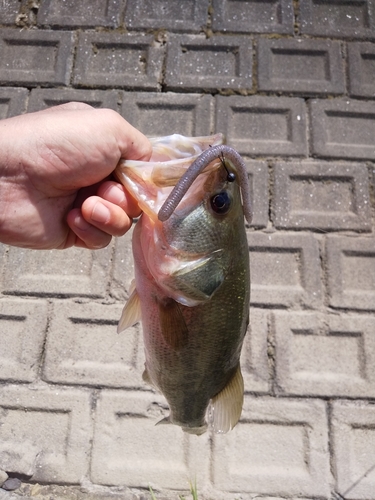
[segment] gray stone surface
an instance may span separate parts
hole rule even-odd
[[[213,0],[212,7],[213,12],[212,15],[213,20],[212,25],[214,30],[233,32],[241,32],[246,33],[250,32],[259,33],[278,33],[293,34],[293,4],[292,0],[277,0],[269,2],[260,2],[256,0],[250,0],[242,2],[234,2],[230,0]]]
[[[122,0],[80,0],[79,2],[72,0],[65,0],[62,2],[58,0],[45,0],[41,3],[37,18],[38,24],[43,25],[62,27],[84,27],[86,28],[98,26],[109,27],[114,28],[119,26],[122,4]]]
[[[163,47],[154,44],[152,35],[135,36],[117,33],[83,32],[79,37],[73,80],[75,85],[81,86],[113,88],[114,87],[130,89],[157,90],[162,69]]]
[[[375,8],[373,0],[356,0],[349,2],[344,2],[333,0],[302,0],[299,5],[300,9],[299,15],[300,19],[301,33],[320,36],[335,36],[341,38],[357,38],[361,39],[366,38],[375,39]]]
[[[135,276],[131,248],[132,230],[103,250],[34,251],[0,246],[0,471],[23,482],[15,492],[0,488],[0,500],[148,500],[150,484],[158,500],[190,499],[189,482],[196,478],[199,500],[375,500],[374,435],[375,229],[375,32],[373,0],[183,0],[90,0],[0,0],[0,119],[74,100],[116,110],[149,137],[178,133],[193,136],[224,132],[226,143],[242,153],[249,177],[254,216],[247,228],[252,278],[250,323],[241,357],[246,402],[239,425],[227,435],[188,436],[175,426],[154,426],[168,411],[165,400],[142,381],[144,356],[139,324],[118,336],[115,327]]]
[[[153,28],[175,31],[194,32],[199,32],[206,25],[208,13],[209,0],[184,0],[183,4],[170,0],[163,0],[156,2],[152,0],[128,0],[126,4],[125,23],[128,29],[133,29],[137,30]]]
[[[243,155],[258,156],[278,155],[293,156],[303,156],[307,154],[306,122],[306,112],[304,100],[298,98],[251,96],[225,96],[216,96],[216,131],[224,133],[228,142]]]
[[[9,84],[34,86],[46,84],[53,85],[65,85],[69,84],[73,55],[73,33],[66,31],[57,32],[48,30],[44,31],[34,30],[16,30],[10,29],[1,29],[0,38],[0,84]]]
[[[375,81],[374,77],[375,71],[375,44],[367,42],[354,42],[348,44],[349,79],[350,91],[350,95],[354,97],[360,97],[375,98]]]
[[[111,90],[106,91],[100,90],[87,90],[65,89],[44,89],[38,88],[31,91],[28,103],[27,111],[32,112],[73,101],[82,102],[90,105],[96,108],[100,107],[118,110],[119,94],[116,90]]]
[[[13,116],[16,116],[25,112],[26,108],[27,99],[29,94],[28,89],[23,88],[2,87],[4,88],[0,88],[0,119],[2,119]]]
[[[188,90],[201,90],[212,91],[218,89],[251,89],[253,84],[252,79],[252,42],[250,37],[220,36],[214,36],[207,39],[201,36],[189,35],[175,35],[169,37],[167,48],[166,73],[165,78],[166,88],[172,90],[184,88]]]
[[[335,163],[334,166],[327,162],[280,162],[275,165],[274,202],[274,220],[276,228],[293,229],[309,229],[315,231],[344,230],[371,231],[371,211],[368,172],[367,166],[359,163]]]
[[[344,67],[340,43],[327,40],[291,39],[274,39],[260,38],[258,44],[257,60],[258,64],[258,88],[262,91],[270,91],[308,95],[313,94],[342,94],[345,90],[345,80]]]
[[[375,128],[375,103],[344,99],[338,99],[336,100],[312,100],[310,104],[311,118],[311,127],[312,149],[313,154],[321,157],[334,158],[364,159],[375,160],[375,147],[374,140]]]

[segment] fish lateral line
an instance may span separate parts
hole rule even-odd
[[[226,157],[232,162],[237,169],[241,191],[244,215],[249,224],[252,218],[252,206],[250,194],[250,190],[246,167],[242,158],[236,150],[226,145],[217,145],[209,148],[202,153],[192,164],[182,176],[177,183],[163,204],[158,213],[158,219],[162,222],[168,220],[190,187],[198,176],[213,160],[218,159],[225,165],[222,158]],[[233,177],[229,171],[228,176],[231,180],[227,178],[228,182],[233,182],[236,176]],[[225,168],[228,172],[226,165]]]

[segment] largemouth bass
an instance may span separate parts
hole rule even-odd
[[[249,254],[244,222],[244,214],[249,222],[251,218],[250,198],[245,167],[241,158],[234,150],[222,144],[222,134],[208,137],[188,138],[177,135],[152,140],[153,152],[150,162],[121,161],[114,173],[137,201],[143,213],[134,229],[132,244],[135,267],[135,282],[119,323],[119,333],[141,319],[145,346],[145,370],[142,379],[163,393],[169,405],[170,415],[163,421],[181,426],[184,431],[199,435],[206,431],[208,423],[218,433],[225,433],[237,424],[242,411],[244,387],[239,362],[241,350],[249,319],[250,278],[249,273]]]

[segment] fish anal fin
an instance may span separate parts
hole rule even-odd
[[[228,383],[216,396],[211,399],[208,411],[210,424],[216,433],[226,433],[235,427],[239,420],[242,412],[244,393],[244,387],[243,378],[241,372],[240,365],[238,365],[235,373]]]
[[[159,312],[161,332],[166,343],[174,350],[179,350],[187,344],[188,338],[188,329],[179,304],[172,299],[167,299],[167,300],[159,302]]]
[[[132,292],[123,309],[121,317],[117,328],[117,332],[121,333],[128,328],[138,322],[141,318],[141,306],[139,296],[135,287]]]

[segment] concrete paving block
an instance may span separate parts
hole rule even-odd
[[[117,33],[84,32],[80,34],[73,77],[73,83],[79,86],[112,87],[149,90],[156,90],[160,82],[164,49],[153,44],[153,35],[141,35],[137,36]]]
[[[341,94],[345,92],[345,76],[340,42],[325,40],[293,39],[262,39],[258,41],[257,59],[258,63],[258,90],[263,91],[268,91],[294,93],[299,93],[305,96],[311,94]]]
[[[119,26],[120,20],[120,12],[122,8],[122,4],[121,0],[94,0],[85,0],[78,2],[72,1],[44,0],[41,4],[38,11],[37,20],[39,25],[47,25],[57,27],[93,27],[97,26],[114,28]]]
[[[341,497],[349,500],[370,499],[374,498],[375,482],[374,452],[375,446],[375,431],[374,427],[375,417],[375,407],[373,402],[357,401],[337,401],[332,404],[332,425],[334,468],[337,479],[337,491]]]
[[[306,112],[304,100],[299,98],[251,96],[216,96],[216,132],[221,132],[225,134],[228,144],[232,145],[240,154],[249,155],[274,155],[305,156],[307,152],[306,123]]]
[[[74,40],[72,32],[62,31],[17,30],[4,28],[0,30],[0,83],[5,84],[34,86],[41,85],[69,85],[73,53]]]
[[[189,489],[189,481],[205,484],[209,478],[209,457],[210,449],[208,433],[202,436],[188,435],[175,425],[154,425],[165,416],[165,401],[161,396],[148,392],[103,391],[97,403],[92,456],[91,475],[92,482],[99,484],[146,488],[150,485],[156,489],[166,488],[171,489]]]
[[[241,367],[245,388],[245,392],[261,392],[265,393],[269,391],[270,387],[269,382],[269,372],[267,352],[268,327],[269,317],[269,311],[262,309],[257,309],[251,308],[250,313],[250,322],[243,346],[241,357]]]
[[[267,227],[269,216],[269,181],[268,166],[267,162],[252,160],[244,158],[248,173],[252,203],[253,215],[250,227],[263,228]]]
[[[343,230],[371,231],[371,211],[368,172],[366,165],[359,163],[301,162],[303,163],[280,162],[274,166],[274,223],[277,228],[290,229],[307,229],[323,231]]]
[[[373,0],[354,0],[349,3],[345,2],[338,2],[335,0],[305,0],[300,3],[299,17],[300,21],[301,33],[317,36],[335,36],[341,38],[357,38],[361,39],[366,38],[375,39],[375,10]]]
[[[209,95],[187,94],[178,94],[169,92],[163,93],[152,92],[142,93],[124,92],[121,111],[122,116],[149,137],[156,137],[178,133],[187,136],[206,136],[212,133],[213,108],[214,102],[213,97]]]
[[[143,350],[140,346],[139,337],[139,328],[133,326],[119,336],[117,332],[117,325],[121,315],[123,304],[78,303],[62,301],[54,303],[54,308],[47,337],[45,359],[42,378],[47,381],[55,383],[117,387],[145,387],[141,377],[144,363]]]
[[[321,496],[325,498],[329,495],[331,481],[328,448],[328,434],[326,409],[323,402],[315,400],[298,401],[265,397],[255,398],[246,395],[241,420],[231,433],[223,436],[217,435],[213,437],[213,457],[212,472],[214,486],[221,490],[242,493],[251,493],[286,496],[292,495],[312,497]]]
[[[178,3],[173,0],[163,0],[156,2],[149,0],[128,0],[126,5],[125,24],[128,29],[142,30],[153,29],[160,29],[173,31],[196,32],[200,32],[207,22],[209,0],[185,0],[183,5]]]
[[[90,394],[83,390],[67,390],[59,388],[50,388],[42,387],[34,389],[14,385],[0,386],[0,423],[1,429],[0,452],[0,466],[9,473],[21,474],[30,478],[33,482],[52,483],[79,483],[83,476],[87,475],[89,464],[90,441],[92,437],[92,425],[90,413]]]
[[[276,0],[269,2],[260,2],[256,0],[251,0],[238,2],[234,2],[230,0],[213,0],[212,26],[215,31],[254,33],[267,33],[290,34],[294,34],[294,13],[292,0]]]
[[[310,101],[312,141],[312,150],[313,154],[320,157],[371,160],[375,160],[375,147],[374,143],[375,129],[375,103],[343,99],[335,100],[314,100]]]
[[[27,112],[31,112],[74,101],[86,103],[96,108],[109,108],[117,111],[119,96],[117,91],[113,90],[104,91],[102,90],[88,90],[66,89],[33,89],[30,95]]]
[[[351,96],[356,97],[360,97],[375,98],[375,81],[374,77],[375,71],[375,44],[367,42],[354,42],[348,44],[349,86]]]
[[[41,359],[47,324],[47,303],[43,301],[11,299],[3,298],[0,302],[0,324],[1,338],[0,361],[0,380],[5,381],[32,382],[37,378]]]
[[[11,25],[15,23],[17,14],[18,14],[20,7],[20,0],[7,0],[2,3],[0,10],[0,24],[5,25]]]
[[[107,248],[90,252],[85,249],[73,248],[62,251],[56,250],[33,250],[10,247],[5,259],[3,280],[1,284],[2,292],[6,294],[19,295],[52,296],[74,296],[105,297],[110,273],[112,245]]]
[[[327,267],[329,303],[333,308],[345,308],[359,310],[375,311],[375,238],[357,237],[344,236],[340,237],[329,236],[327,239],[327,245],[326,249],[327,257]]]
[[[251,287],[251,302],[252,306],[281,307],[320,307],[322,300],[320,260],[318,241],[310,234],[249,232],[248,236],[250,255]]]
[[[276,366],[276,377],[277,385],[283,393],[290,395],[341,397],[375,397],[375,374],[372,368],[375,363],[375,318],[370,316],[334,315],[324,315],[320,313],[309,313],[305,312],[275,312]]]
[[[4,119],[13,116],[19,115],[25,112],[27,100],[29,93],[28,89],[24,88],[2,87],[4,88],[0,88],[0,119]]]
[[[230,89],[235,90],[252,88],[252,39],[248,36],[225,36],[215,35],[209,38],[193,35],[173,35],[168,38],[165,81],[167,89],[175,90],[175,89],[215,91],[219,89]]]

